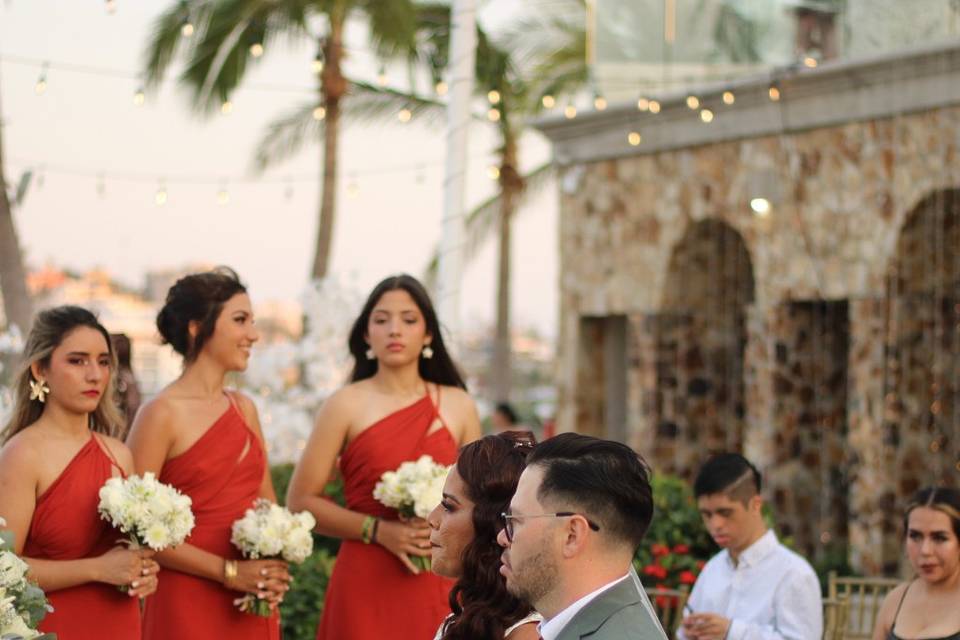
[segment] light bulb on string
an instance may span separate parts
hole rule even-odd
[[[803,60],[803,64],[808,68],[815,68],[819,65],[817,59],[811,56],[805,56]]]
[[[501,94],[496,90],[490,90],[487,95],[488,100],[491,104],[495,105],[499,103],[501,99]]]
[[[41,95],[46,92],[47,86],[47,81],[46,76],[49,64],[45,62],[42,67],[36,83],[34,88],[36,95]]]
[[[229,100],[225,100],[221,106],[221,113],[224,115],[228,115],[232,112],[233,108],[233,103]]]
[[[564,116],[568,119],[574,119],[577,114],[577,110],[575,106],[571,103],[565,107],[564,112]]]
[[[498,122],[501,118],[501,114],[500,110],[495,107],[492,107],[488,110],[487,115],[488,119],[492,122]]]
[[[183,37],[188,38],[192,37],[195,30],[194,25],[190,22],[189,18],[185,18],[183,23],[181,27],[181,33]]]
[[[627,137],[628,143],[632,146],[638,146],[642,141],[642,137],[640,133],[636,131],[629,132]]]
[[[357,198],[360,192],[360,188],[355,177],[352,177],[348,183],[346,191],[349,198]]]
[[[155,194],[155,204],[160,207],[164,206],[167,202],[168,198],[168,193],[166,188],[162,182],[161,182]]]
[[[262,44],[258,42],[251,45],[249,49],[250,55],[255,58],[258,58],[262,56],[264,52],[264,48]]]
[[[217,204],[220,206],[224,206],[228,204],[230,200],[229,193],[226,187],[226,185],[222,185],[217,194]]]
[[[650,107],[650,100],[644,97],[640,97],[637,102],[637,109],[640,111],[649,111]]]
[[[398,113],[398,119],[401,123],[405,123],[409,122],[412,118],[412,114],[411,110],[407,108],[402,108]]]
[[[286,185],[284,189],[284,199],[289,202],[293,198],[294,192],[294,188],[292,182],[292,178],[288,177],[286,181]]]
[[[116,10],[116,4],[115,0],[106,0],[105,6],[106,8],[106,12],[110,15],[114,14]]]
[[[602,95],[598,94],[594,96],[594,106],[596,110],[601,111],[605,110],[608,105],[607,101]]]
[[[700,113],[700,117],[701,121],[705,123],[709,123],[713,121],[714,117],[713,112],[709,109],[703,109]]]
[[[722,95],[722,100],[724,104],[729,105],[734,104],[735,100],[735,94],[731,91],[727,90]]]
[[[448,86],[446,82],[441,80],[436,83],[435,87],[435,91],[438,96],[445,96],[448,92]]]
[[[781,93],[778,87],[773,85],[768,88],[768,95],[770,100],[775,102],[780,100]]]
[[[650,113],[657,114],[661,111],[661,107],[660,103],[656,100],[650,100],[648,107]]]
[[[105,195],[105,177],[102,172],[97,175],[96,190],[97,196],[102,199]]]
[[[134,106],[138,106],[138,107],[143,105],[145,101],[145,94],[143,88],[138,88],[134,94],[132,99]]]
[[[326,109],[322,106],[318,106],[313,110],[312,115],[313,119],[319,121],[324,119],[326,114]]]
[[[318,52],[314,59],[312,60],[311,65],[311,69],[314,74],[319,74],[323,71],[324,65],[324,60],[322,54]]]
[[[696,110],[700,106],[700,102],[698,98],[693,95],[689,95],[686,99],[686,104],[690,110]]]
[[[556,103],[555,99],[552,95],[548,94],[543,96],[541,101],[544,108],[549,109],[553,109]]]
[[[490,165],[487,170],[488,177],[492,180],[498,180],[500,176],[500,172],[499,168],[495,165]]]
[[[382,87],[386,86],[387,82],[387,77],[385,67],[381,66],[377,76],[377,84]]]

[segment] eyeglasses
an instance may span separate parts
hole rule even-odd
[[[573,512],[562,512],[527,515],[528,514],[518,515],[510,514],[503,512],[500,515],[503,522],[505,534],[509,542],[513,542],[514,528],[514,521],[529,518],[535,518],[552,517],[554,518],[580,516],[584,518],[591,530],[598,532],[601,527],[582,514]]]

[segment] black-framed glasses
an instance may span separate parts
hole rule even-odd
[[[528,514],[516,515],[503,512],[500,515],[503,522],[504,530],[508,541],[512,543],[514,532],[514,521],[529,518],[535,518],[552,517],[554,518],[580,516],[584,518],[592,531],[600,531],[600,526],[588,518],[584,514],[573,512],[562,512],[539,514]]]

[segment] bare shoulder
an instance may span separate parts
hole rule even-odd
[[[228,392],[235,402],[245,417],[249,418],[257,415],[257,410],[256,405],[250,397],[242,392],[237,390],[232,390]]]
[[[42,458],[42,446],[41,439],[27,427],[15,435],[0,448],[0,469],[14,474],[18,474],[36,469]]]
[[[324,413],[331,413],[339,415],[349,413],[350,409],[365,401],[369,393],[369,390],[367,381],[359,381],[347,385],[339,389],[332,394],[324,401],[322,409]]]
[[[109,451],[117,461],[125,470],[129,470],[133,468],[133,457],[129,448],[119,439],[101,434],[99,436],[104,444],[109,450]]]
[[[178,413],[178,403],[167,394],[164,390],[140,407],[135,418],[135,425],[141,429],[150,428],[157,428],[162,429],[174,422]]]
[[[898,585],[886,595],[881,605],[877,619],[878,623],[883,622],[888,626],[894,615],[896,609],[903,598],[910,583],[906,582]]]
[[[453,386],[444,385],[440,385],[439,389],[441,396],[441,400],[444,405],[458,412],[476,412],[476,407],[475,402],[468,392],[461,388]]]

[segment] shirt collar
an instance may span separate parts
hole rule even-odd
[[[756,565],[761,561],[770,553],[776,549],[779,544],[778,540],[773,530],[766,530],[768,531],[740,554],[738,561],[737,566],[741,565],[747,567]],[[728,561],[733,565],[732,558],[728,556]]]

